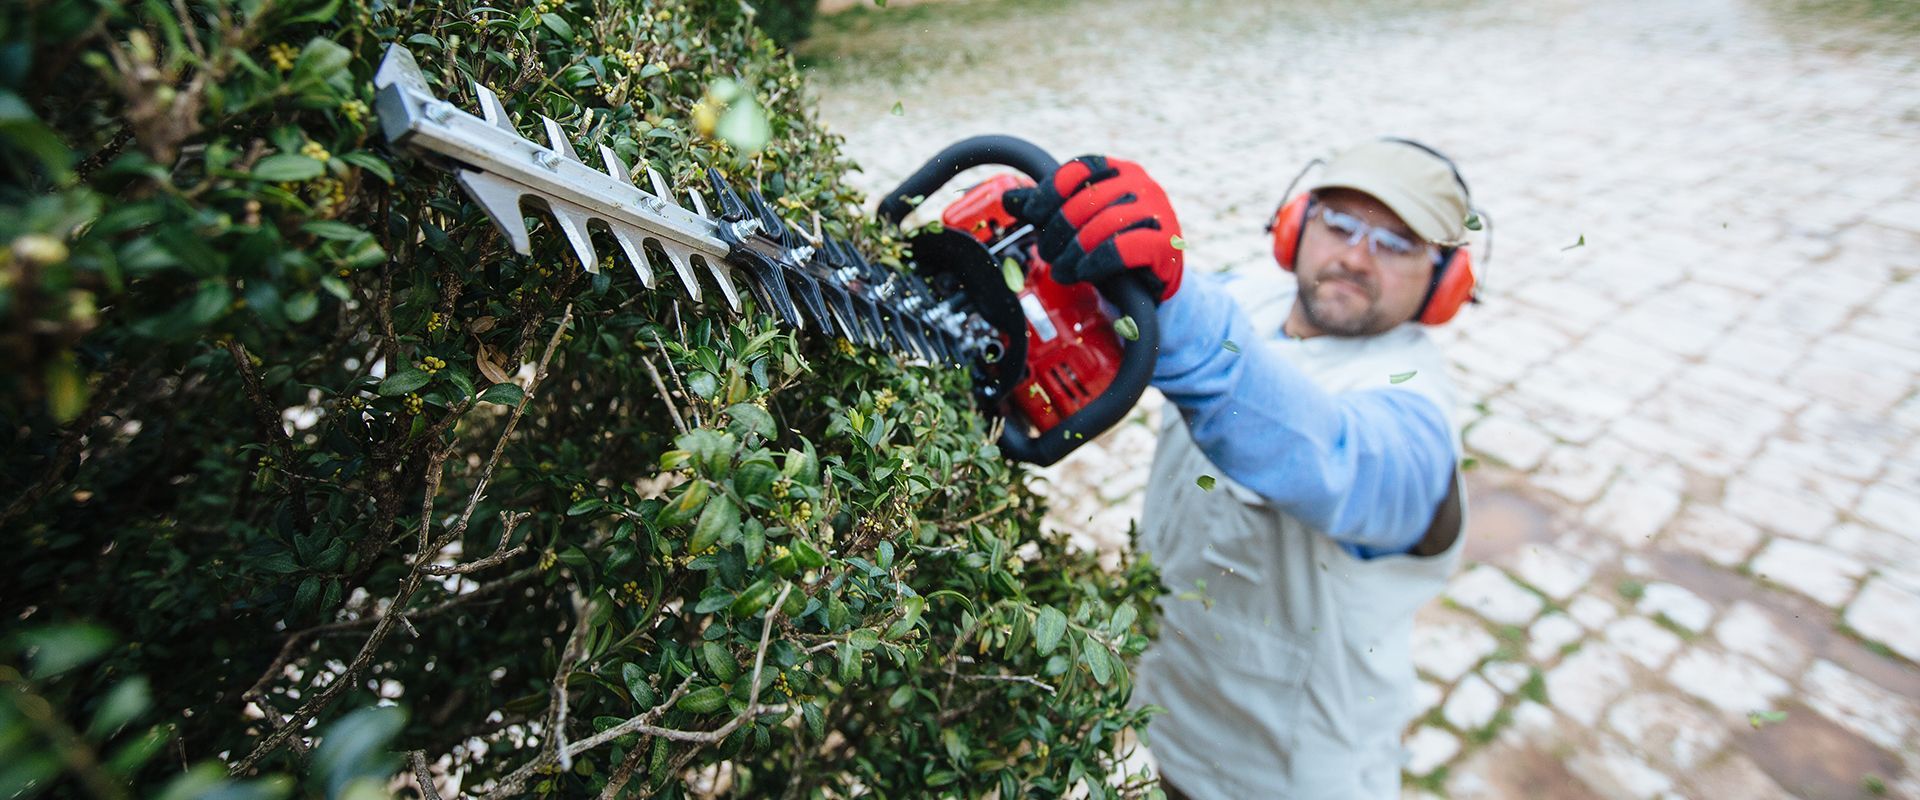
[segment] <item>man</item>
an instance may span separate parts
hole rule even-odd
[[[1470,208],[1466,187],[1445,157],[1409,141],[1363,143],[1333,158],[1306,194],[1276,214],[1276,256],[1296,280],[1229,280],[1214,274],[1183,275],[1178,222],[1163,191],[1136,164],[1096,157],[1076,158],[1039,187],[1009,194],[1008,208],[1042,228],[1041,252],[1062,280],[1093,280],[1131,269],[1161,289],[1160,347],[1154,383],[1180,413],[1168,417],[1153,464],[1140,539],[1175,592],[1197,590],[1205,601],[1168,601],[1160,638],[1140,662],[1136,700],[1166,708],[1151,724],[1149,742],[1174,798],[1397,798],[1415,678],[1408,651],[1414,612],[1441,590],[1457,559],[1460,524],[1453,400],[1442,357],[1416,320],[1444,321],[1472,291],[1461,242]]]

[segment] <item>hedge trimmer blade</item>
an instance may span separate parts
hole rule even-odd
[[[960,364],[1000,346],[996,331],[954,297],[942,302],[921,280],[870,263],[846,242],[818,235],[808,237],[779,217],[756,190],[743,198],[711,167],[707,175],[716,205],[710,209],[697,190],[687,193],[691,210],[681,205],[660,173],[644,164],[650,191],[634,184],[628,166],[605,144],[598,147],[605,171],[583,164],[557,121],[541,117],[549,143],[542,145],[520,136],[494,91],[475,83],[482,116],[475,116],[434,95],[409,50],[396,44],[389,48],[375,77],[377,113],[385,137],[392,146],[428,156],[457,175],[460,184],[506,235],[515,252],[529,256],[532,245],[521,207],[528,205],[548,211],[587,271],[597,272],[600,264],[590,230],[599,226],[618,243],[644,287],[656,288],[656,274],[649,250],[665,258],[691,298],[700,302],[703,288],[695,269],[704,267],[733,311],[743,308],[733,277],[738,272],[759,304],[795,329],[813,328],[872,347],[888,349],[937,363]]]

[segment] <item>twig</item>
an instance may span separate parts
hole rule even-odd
[[[689,398],[693,397],[684,384],[677,369],[674,364],[672,358],[668,355],[667,360],[669,373],[673,378],[675,384],[683,395]],[[690,405],[689,409],[695,427],[703,427],[697,405]],[[667,352],[657,332],[652,332],[652,337],[656,347],[663,355]]]
[[[630,750],[613,772],[609,774],[608,781],[599,796],[600,800],[615,800],[631,778],[649,751],[644,739]]]
[[[1000,681],[1024,683],[1035,686],[1044,690],[1050,694],[1056,693],[1056,689],[1032,676],[1022,675],[996,675],[974,674],[957,675],[961,680],[980,681]]]
[[[682,433],[687,433],[688,429],[650,357],[642,355],[642,363],[649,375],[658,393],[666,405],[675,427]]]
[[[422,796],[423,800],[441,800],[436,787],[434,779],[429,770],[424,750],[414,750],[409,753],[412,769]]]
[[[283,725],[262,739],[248,755],[232,766],[228,773],[236,776],[246,774],[354,683],[356,676],[370,664],[381,645],[404,614],[390,614],[381,617],[345,671],[296,710]],[[572,305],[569,303],[543,354],[534,378],[507,422],[458,523],[438,540],[433,549],[437,550],[462,534],[484,494],[493,472],[515,427],[547,375],[550,361],[572,319]],[[416,556],[412,569],[392,597],[388,608],[403,608],[424,582],[429,561],[425,552]],[[236,358],[244,352],[235,350]]]
[[[566,727],[568,712],[567,679],[574,666],[585,653],[585,636],[589,626],[591,611],[589,603],[576,587],[572,593],[576,622],[557,665],[553,681],[550,687],[551,704],[554,710],[549,726],[553,734],[555,755],[563,771],[572,770],[572,760],[567,748]]]
[[[653,726],[651,722],[672,708],[689,690],[689,682],[684,682],[666,700],[645,712],[585,739],[542,753],[513,771],[485,796],[489,800],[516,795],[529,777],[537,770],[554,760],[558,751],[571,757],[633,733],[702,745],[722,741],[745,722],[763,714],[790,711],[787,705],[763,706],[758,702],[765,659],[771,632],[778,610],[793,588],[789,583],[768,607],[756,654],[749,697],[745,709],[719,728],[709,731],[689,731]]]
[[[287,478],[290,498],[295,509],[294,522],[302,534],[311,534],[312,526],[302,475],[293,468],[298,463],[282,423],[280,414],[267,397],[259,375],[254,370],[251,356],[239,340],[228,340],[226,347],[243,382],[244,389],[254,409],[256,418],[266,442],[277,454]]]
[[[518,524],[531,515],[529,512],[513,513],[501,512],[503,530],[495,549],[491,555],[475,561],[452,565],[440,565],[428,564],[422,568],[424,572],[434,575],[447,575],[466,574],[498,565],[513,557],[525,552],[526,548],[524,544],[508,549],[507,544]]]

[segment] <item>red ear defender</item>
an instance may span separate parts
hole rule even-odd
[[[1419,323],[1430,325],[1438,325],[1450,321],[1464,305],[1473,299],[1475,284],[1471,254],[1464,248],[1450,248],[1436,267],[1436,278],[1418,318]]]
[[[1293,271],[1297,257],[1300,238],[1311,202],[1310,194],[1303,192],[1286,201],[1276,212],[1269,226],[1269,230],[1273,237],[1273,253],[1278,264],[1287,271]]]

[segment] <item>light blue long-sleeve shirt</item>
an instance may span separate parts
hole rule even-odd
[[[1257,336],[1245,311],[1229,296],[1220,276],[1189,272],[1179,292],[1159,307],[1160,351],[1152,383],[1182,412],[1196,446],[1229,478],[1340,543],[1344,550],[1362,559],[1407,552],[1424,536],[1452,478],[1455,458],[1448,418],[1435,402],[1410,390],[1383,388],[1330,393],[1314,384],[1267,341]]]

